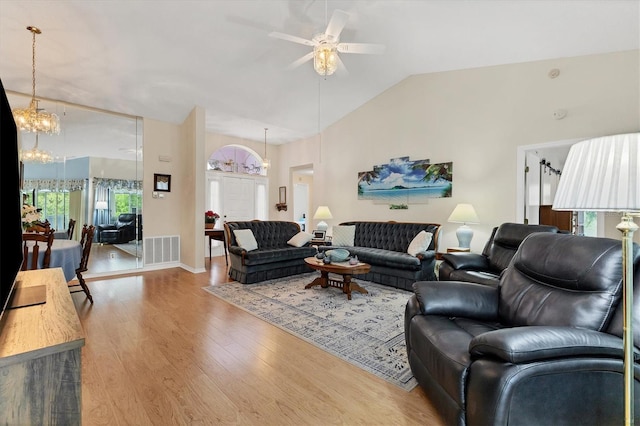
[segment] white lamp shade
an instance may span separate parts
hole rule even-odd
[[[95,209],[98,210],[106,210],[108,209],[108,205],[106,201],[97,201],[96,204]]]
[[[326,231],[328,228],[328,224],[323,219],[332,219],[332,215],[328,207],[329,206],[319,206],[316,211],[313,218],[321,221],[316,225],[318,230],[322,230]]]
[[[319,206],[316,211],[314,215],[314,219],[324,220],[325,219],[332,219],[332,215],[328,207],[329,206]]]
[[[640,133],[629,133],[602,137],[584,141],[573,145],[570,149],[557,189],[553,205],[554,210],[621,211],[631,212],[640,210]]]
[[[468,223],[475,224],[479,223],[479,219],[475,211],[474,207],[470,204],[458,204],[454,210],[448,218],[448,222],[459,223]]]

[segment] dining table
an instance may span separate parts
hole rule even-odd
[[[82,247],[78,241],[63,239],[54,239],[51,247],[50,268],[54,268],[58,267],[62,268],[65,278],[67,282],[73,279],[76,275],[75,271],[79,267],[82,256]],[[41,268],[47,243],[39,242],[38,270]],[[31,255],[26,259],[28,268],[31,268]],[[26,243],[33,247],[33,242]],[[28,250],[31,252],[31,248]]]

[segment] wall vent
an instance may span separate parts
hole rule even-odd
[[[176,235],[177,236],[163,236],[144,238],[144,262],[145,266],[166,263],[176,263],[180,262],[180,237]]]

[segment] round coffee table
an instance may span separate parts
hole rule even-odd
[[[322,288],[333,287],[342,289],[343,293],[347,294],[348,300],[351,300],[352,291],[357,291],[363,294],[368,294],[368,291],[360,286],[355,282],[351,281],[352,275],[360,274],[364,274],[370,271],[371,265],[361,262],[355,265],[351,265],[347,262],[343,262],[326,264],[321,260],[314,257],[309,257],[304,259],[305,263],[312,269],[320,271],[321,276],[305,286],[305,290],[319,284]],[[343,277],[342,281],[338,280],[329,279],[329,273],[337,274]]]

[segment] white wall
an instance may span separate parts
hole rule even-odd
[[[562,140],[636,131],[640,130],[640,109],[638,76],[640,72],[638,51],[626,52],[507,65],[413,76],[391,88],[327,129],[320,136],[281,146],[277,181],[270,184],[276,187],[287,183],[290,168],[310,163],[314,165],[313,209],[321,204],[330,206],[334,218],[330,225],[353,219],[434,222],[443,224],[439,250],[457,245],[455,234],[456,225],[445,222],[457,203],[466,202],[474,205],[482,223],[473,226],[475,233],[471,250],[480,251],[494,226],[516,219],[516,183],[516,152],[518,146]],[[433,199],[422,205],[410,205],[408,210],[389,210],[388,206],[357,199],[357,173],[400,156],[409,156],[414,160],[428,158],[433,162],[453,162],[453,197]],[[562,120],[555,120],[551,113],[560,108],[568,110],[568,116]],[[551,80],[547,74],[552,67],[560,69],[560,77]]]

